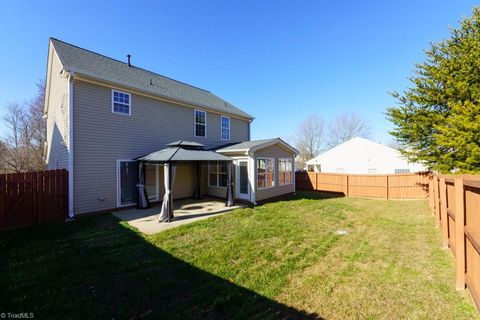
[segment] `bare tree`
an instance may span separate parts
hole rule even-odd
[[[37,84],[37,95],[28,103],[28,113],[30,129],[30,133],[31,133],[29,142],[32,155],[33,167],[41,169],[44,167],[44,145],[46,141],[46,122],[44,118],[45,89],[45,80],[40,80]]]
[[[301,123],[299,125],[296,131],[293,139],[295,147],[299,150],[299,154],[296,160],[296,168],[302,168],[305,166],[305,162],[317,156],[320,152],[322,148],[322,141],[324,130],[325,124],[324,120],[316,115],[310,115]]]
[[[45,122],[43,118],[44,92],[45,82],[41,80],[38,84],[38,91],[36,96],[29,102],[24,104],[14,103],[10,103],[7,107],[7,112],[3,119],[4,122],[9,131],[8,135],[1,144],[0,161],[3,171],[16,172],[39,170],[44,169],[43,152],[43,147],[45,140],[46,133]]]
[[[329,148],[335,147],[335,146],[344,142],[354,137],[371,138],[371,128],[367,121],[363,120],[357,114],[353,113],[351,114],[344,114],[337,116],[333,122],[331,122],[328,128],[328,137],[327,144]]]

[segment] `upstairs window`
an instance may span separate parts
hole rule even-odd
[[[395,174],[406,174],[410,173],[410,169],[395,169]]]
[[[131,95],[128,93],[123,92],[115,90],[112,90],[112,112],[115,113],[127,115],[131,115]]]
[[[278,168],[279,182],[279,186],[292,184],[292,177],[293,169],[292,171],[293,163],[292,159],[285,158],[281,158],[278,160],[279,170]]]
[[[257,185],[258,189],[262,189],[271,188],[275,186],[275,162],[274,158],[257,158]]]
[[[230,140],[230,118],[225,116],[221,116],[221,140]]]
[[[206,112],[201,110],[194,110],[194,135],[197,137],[206,137],[207,127],[206,129],[207,123],[206,116]]]

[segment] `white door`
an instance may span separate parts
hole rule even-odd
[[[237,198],[241,199],[250,200],[250,195],[248,175],[248,160],[246,159],[244,160],[239,160],[238,159],[236,168],[237,168],[236,172]]]

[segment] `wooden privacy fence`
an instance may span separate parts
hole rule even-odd
[[[430,207],[442,232],[442,243],[445,248],[449,247],[452,251],[455,258],[456,277],[455,281],[457,290],[462,290],[468,288],[478,309],[480,306],[480,176],[467,175],[459,176],[441,176],[434,175],[430,182],[430,190],[429,201]]]
[[[5,174],[0,174],[0,229],[4,229],[29,225],[55,219],[65,218],[68,211],[68,174],[66,170],[53,170],[32,172]]]
[[[325,173],[302,172],[296,172],[296,188],[302,190],[310,190],[341,193],[347,196],[393,199],[426,199],[428,195],[428,190],[430,175],[429,173],[396,174],[388,175],[366,175]]]

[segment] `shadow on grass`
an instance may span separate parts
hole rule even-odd
[[[344,193],[328,192],[321,191],[301,190],[297,190],[295,194],[291,194],[267,199],[262,201],[258,201],[258,205],[280,201],[287,201],[307,199],[308,200],[319,200],[326,199],[341,198],[345,197]]]
[[[112,319],[173,318],[241,319],[246,318],[260,319],[271,318],[296,319],[320,319],[318,315],[305,313],[274,301],[247,289],[199,269],[155,247],[136,232],[124,226],[113,216],[106,214],[82,218],[72,224],[54,223],[0,234],[0,312],[33,312],[36,318],[108,318]]]

